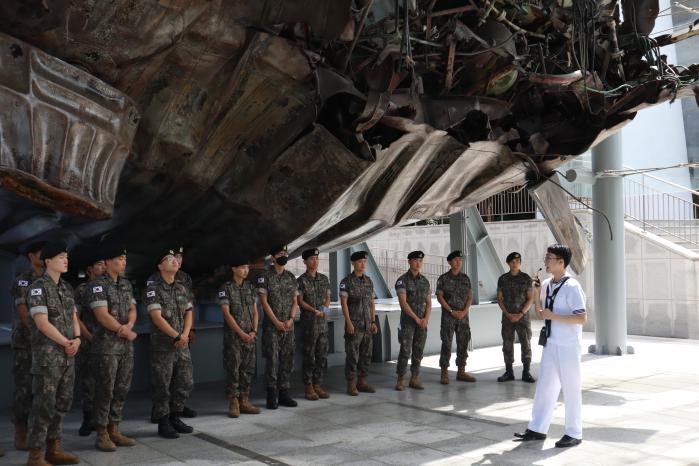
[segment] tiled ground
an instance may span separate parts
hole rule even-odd
[[[649,466],[699,464],[699,342],[649,338],[630,338],[637,354],[621,357],[583,355],[585,440],[579,447],[565,450],[554,448],[554,443],[562,434],[562,406],[559,410],[546,442],[513,443],[511,433],[526,427],[535,386],[517,381],[499,385],[494,379],[503,371],[500,347],[475,350],[470,356],[469,370],[479,377],[475,385],[453,381],[448,387],[438,384],[437,355],[424,359],[423,379],[427,390],[394,392],[394,363],[372,365],[371,381],[379,388],[375,395],[345,396],[342,368],[331,368],[328,378],[332,398],[313,402],[302,399],[300,383],[294,388],[299,397],[299,408],[283,408],[233,420],[225,417],[226,403],[221,385],[197,386],[189,404],[201,413],[191,421],[196,433],[172,441],[157,437],[154,426],[146,421],[150,405],[147,394],[132,394],[121,430],[138,438],[137,447],[119,449],[118,453],[103,453],[93,450],[94,437],[78,438],[79,413],[75,409],[67,419],[64,445],[83,458],[83,464],[106,466],[147,464],[151,465],[306,464],[468,464],[605,465],[628,464]],[[27,455],[11,449],[12,429],[5,411],[0,418],[0,446],[8,451],[0,464],[24,464]],[[258,387],[256,404],[264,403]],[[586,335],[585,349],[594,336]],[[538,346],[533,360],[541,359]]]

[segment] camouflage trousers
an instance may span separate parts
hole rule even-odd
[[[442,342],[439,366],[445,368],[449,367],[451,356],[452,341],[455,333],[456,335],[457,356],[456,361],[457,367],[465,366],[468,356],[468,348],[471,338],[471,332],[468,317],[458,320],[454,319],[448,312],[442,311],[442,316],[440,334]]]
[[[249,394],[252,380],[255,372],[256,358],[256,347],[255,343],[244,344],[237,336],[231,336],[224,339],[223,358],[224,367],[227,373],[226,386],[226,395],[228,398],[237,397],[243,394]]]
[[[310,322],[303,326],[303,384],[321,383],[324,371],[327,366],[328,340],[328,331],[327,322],[323,319],[322,324],[319,322]]]
[[[150,370],[152,387],[153,417],[159,419],[171,413],[181,413],[193,387],[193,367],[189,348],[183,348],[172,351],[151,351]]]
[[[401,322],[401,327],[398,331],[398,337],[400,345],[396,374],[401,376],[405,375],[409,358],[411,361],[411,373],[416,375],[419,374],[421,362],[423,355],[424,348],[427,336],[427,328],[421,328],[415,325],[405,322]]]
[[[133,348],[121,354],[91,354],[91,365],[95,380],[93,406],[93,424],[97,427],[105,427],[111,422],[119,423],[122,419],[122,412],[131,383],[134,363]]]
[[[13,365],[14,385],[14,392],[12,410],[12,419],[14,424],[27,424],[32,407],[32,373],[31,375],[32,359],[31,350],[24,348],[14,348],[14,361]]]
[[[73,364],[66,366],[50,365],[36,368],[32,377],[32,389],[33,395],[31,411],[29,419],[28,444],[29,448],[45,448],[47,438],[51,440],[62,437],[62,426],[64,417],[72,405],[75,372],[75,368]]]
[[[83,339],[77,361],[77,369],[80,386],[80,391],[83,411],[91,412],[93,407],[94,388],[95,380],[92,373],[90,347],[90,343]]]
[[[521,360],[524,365],[530,364],[532,358],[531,343],[532,334],[530,321],[529,319],[523,320],[513,323],[508,320],[503,320],[501,333],[503,341],[503,350],[504,360],[506,364],[510,365],[514,363],[514,345],[515,333],[517,333],[521,347]]]
[[[345,375],[348,381],[356,378],[357,374],[362,377],[367,375],[372,358],[373,346],[373,336],[369,328],[361,328],[357,323],[353,323],[355,330],[354,335],[345,334],[345,351],[346,355],[345,368]]]
[[[262,345],[263,343],[263,355],[266,360],[265,374],[266,386],[269,389],[289,390],[290,385],[290,379],[293,368],[293,361],[295,348],[294,331],[280,332],[271,326],[265,325],[263,332]]]

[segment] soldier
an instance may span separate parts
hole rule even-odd
[[[223,284],[218,293],[220,303],[225,324],[223,356],[224,364],[227,374],[227,382],[226,393],[229,399],[228,417],[238,418],[241,412],[247,414],[259,414],[260,410],[250,403],[249,397],[251,382],[255,372],[256,356],[256,341],[259,318],[256,304],[255,287],[246,279],[249,272],[249,265],[247,260],[240,259],[233,262],[232,267],[232,280]]]
[[[96,448],[101,451],[110,452],[116,451],[116,446],[134,446],[136,441],[119,432],[118,425],[122,418],[122,410],[130,387],[134,361],[133,342],[138,335],[132,330],[137,317],[136,306],[131,283],[123,277],[127,262],[126,251],[122,248],[115,246],[104,247],[101,257],[105,260],[106,274],[88,283],[86,295],[86,300],[93,312],[98,325],[93,337],[91,358],[95,381],[92,420],[97,433]]]
[[[76,456],[61,450],[61,439],[63,418],[70,408],[72,401],[75,372],[74,358],[78,351],[81,343],[79,326],[72,288],[60,275],[68,271],[68,254],[65,242],[55,241],[43,246],[40,258],[45,263],[46,273],[31,284],[28,296],[29,311],[33,320],[31,327],[32,367],[32,390],[34,394],[29,422],[29,449],[28,466],[42,466],[52,464],[76,464],[81,460]],[[43,446],[46,446],[46,455],[42,458]]]
[[[412,353],[410,387],[416,389],[424,389],[419,377],[419,371],[427,335],[427,329],[429,318],[431,314],[431,293],[429,281],[420,273],[424,256],[423,251],[412,251],[407,257],[409,265],[409,270],[397,279],[395,287],[401,309],[400,323],[401,327],[398,332],[400,347],[397,366],[397,380],[395,389],[399,391],[404,390],[404,376],[407,370],[407,365]]]
[[[367,376],[372,354],[373,345],[372,336],[377,333],[378,328],[375,322],[375,307],[373,282],[365,273],[367,262],[367,251],[356,251],[350,257],[353,267],[353,272],[342,280],[339,286],[340,301],[345,321],[345,350],[346,354],[345,371],[347,382],[347,393],[352,396],[357,396],[359,392],[375,393],[375,389],[367,383]],[[359,374],[358,381],[356,381],[357,372]]]
[[[514,360],[514,337],[516,331],[521,345],[521,357],[523,365],[522,380],[533,384],[535,380],[530,373],[531,354],[531,326],[528,312],[533,302],[532,281],[530,276],[521,271],[521,255],[517,252],[512,252],[505,259],[511,271],[500,276],[498,280],[497,291],[497,299],[502,312],[502,328],[501,333],[503,341],[503,352],[506,369],[505,373],[497,378],[498,382],[504,382],[514,380],[513,364]]]
[[[15,439],[14,443],[17,450],[27,450],[27,425],[32,403],[32,380],[31,369],[32,365],[31,336],[29,328],[29,313],[27,307],[27,294],[30,285],[44,274],[44,263],[40,260],[41,249],[45,242],[37,242],[27,246],[24,252],[32,268],[20,274],[14,280],[11,292],[15,304],[16,314],[12,334],[12,347],[14,354],[13,374],[14,378],[14,392],[12,410],[13,423],[15,427]]]
[[[319,258],[319,250],[314,248],[302,251],[302,258],[306,266],[306,272],[297,278],[299,291],[298,302],[301,312],[301,326],[304,334],[303,357],[303,381],[305,385],[305,397],[309,400],[328,399],[329,395],[321,386],[323,372],[327,365],[328,339],[328,326],[326,314],[322,309],[329,310],[331,295],[329,278],[318,272]]]
[[[96,279],[104,274],[106,270],[104,260],[98,258],[95,250],[86,268],[87,280],[78,286],[75,290],[75,301],[78,314],[81,333],[81,343],[78,362],[78,372],[80,380],[83,414],[83,420],[79,430],[79,436],[88,436],[94,429],[92,422],[92,408],[94,393],[94,385],[95,381],[91,369],[91,361],[90,356],[92,349],[91,343],[98,324],[89,305],[85,300],[88,282]]]
[[[290,377],[293,367],[293,359],[295,346],[294,337],[294,318],[297,307],[297,298],[298,293],[296,279],[293,274],[284,268],[288,260],[288,254],[285,248],[272,248],[273,267],[264,274],[258,278],[257,289],[265,315],[263,331],[263,352],[266,362],[267,409],[277,409],[278,404],[289,407],[294,407],[298,404],[289,395]]]
[[[154,416],[158,419],[158,435],[170,439],[178,438],[180,433],[193,433],[193,428],[185,424],[180,417],[186,400],[190,395],[193,385],[193,367],[188,345],[189,330],[193,324],[191,294],[182,283],[176,280],[176,274],[179,269],[179,263],[175,257],[175,251],[171,249],[159,254],[157,265],[159,272],[153,283],[146,288],[144,302],[151,321],[151,355],[150,364],[153,393]]]
[[[442,309],[441,331],[440,331],[442,343],[440,360],[441,374],[440,384],[449,384],[448,371],[451,355],[452,339],[456,332],[457,352],[456,364],[458,368],[457,381],[475,382],[476,378],[465,371],[466,362],[468,355],[468,347],[471,337],[468,314],[472,301],[471,283],[469,277],[461,271],[463,260],[461,251],[453,251],[447,256],[447,260],[450,265],[451,269],[439,277],[436,286],[436,295]]]

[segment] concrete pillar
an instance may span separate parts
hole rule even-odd
[[[473,304],[479,304],[479,286],[477,245],[471,239],[468,233],[467,218],[465,210],[457,213],[450,215],[450,245],[451,251],[460,250],[465,257],[462,266],[462,271],[468,275],[471,281],[473,297]]]
[[[596,344],[589,347],[590,353],[617,355],[633,353],[633,349],[627,346],[625,258],[623,178],[619,176],[598,176],[602,170],[623,170],[623,154],[621,148],[621,134],[617,133],[593,148],[592,153],[592,170],[596,178],[593,187],[593,207],[606,214],[609,224],[600,213],[593,212],[594,305]],[[611,225],[611,238],[608,225]]]

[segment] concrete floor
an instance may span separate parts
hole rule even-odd
[[[372,364],[370,381],[378,388],[376,395],[345,396],[342,368],[332,368],[327,376],[332,398],[313,402],[301,398],[301,382],[294,386],[300,405],[229,420],[222,384],[197,386],[188,404],[201,414],[191,421],[196,433],[170,441],[157,437],[155,426],[146,421],[151,404],[146,393],[132,394],[128,402],[122,431],[139,439],[136,447],[119,449],[117,453],[103,453],[93,450],[94,437],[78,438],[79,413],[75,408],[66,420],[64,445],[82,457],[84,464],[106,466],[147,464],[151,465],[306,464],[428,464],[559,465],[570,464],[599,465],[699,465],[699,343],[685,340],[638,337],[629,339],[637,354],[622,357],[583,355],[584,442],[573,449],[555,449],[554,442],[562,435],[563,407],[558,409],[546,442],[513,443],[511,434],[527,426],[535,386],[518,381],[500,384],[494,380],[503,372],[501,350],[497,347],[474,350],[469,359],[469,370],[479,378],[475,384],[452,381],[448,386],[439,385],[438,356],[425,357],[423,373],[424,390],[393,391],[395,364]],[[24,465],[26,453],[11,450],[12,429],[7,411],[0,416],[0,446],[8,451],[0,464]],[[254,402],[264,404],[259,380]],[[535,347],[534,361],[540,360],[540,347]],[[594,336],[585,334],[585,349]]]

